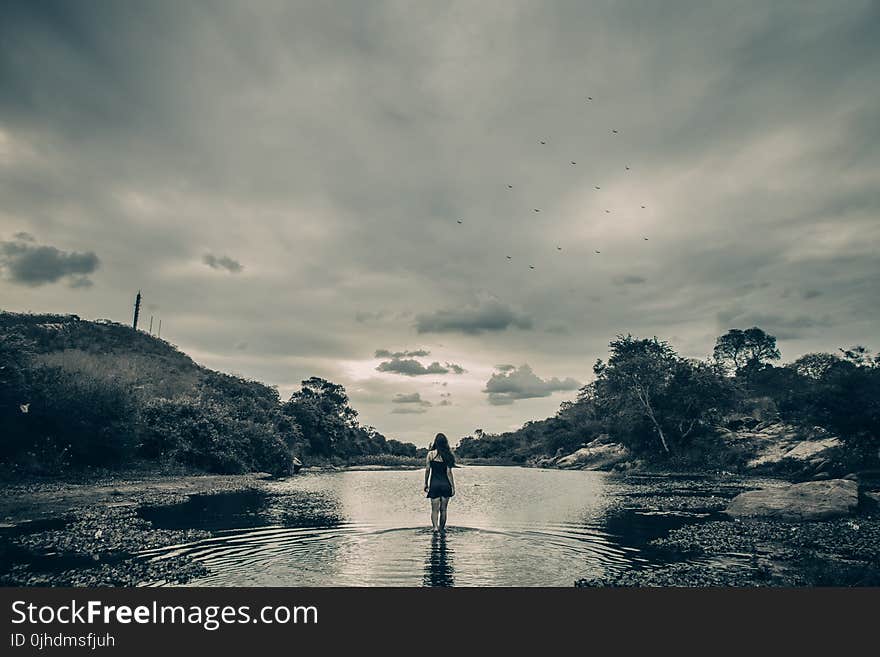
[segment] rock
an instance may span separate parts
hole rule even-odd
[[[825,519],[848,514],[858,506],[858,485],[851,480],[835,479],[826,481],[813,481],[776,488],[770,488],[742,493],[733,498],[724,513],[736,518],[747,517],[763,517],[793,521]]]
[[[842,479],[849,480],[857,482],[859,481],[859,476],[855,473],[850,473],[842,477]]]
[[[876,505],[880,506],[880,491],[867,491],[863,493],[866,499],[873,502]]]
[[[617,464],[630,459],[630,452],[623,446],[616,443],[601,443],[597,440],[567,456],[558,459],[555,464],[558,468],[569,469],[576,468],[590,470],[605,470],[613,468]]]
[[[817,471],[815,465],[827,460],[832,450],[839,448],[842,443],[837,437],[829,436],[825,431],[812,431],[809,438],[805,439],[802,432],[795,427],[782,423],[761,423],[749,430],[728,431],[721,434],[724,441],[739,450],[744,450],[751,455],[746,467],[753,469],[771,469],[781,465],[789,467],[803,466],[811,472]]]
[[[759,420],[749,415],[737,415],[727,419],[723,426],[732,431],[738,431],[744,429],[754,429],[759,424]]]
[[[813,440],[807,440],[800,442],[784,454],[782,458],[802,460],[809,460],[831,449],[839,447],[841,443],[839,439],[835,437],[830,437],[825,439]]]

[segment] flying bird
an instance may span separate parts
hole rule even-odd
[[[513,186],[508,184],[507,187],[509,189],[513,189]]]
[[[618,134],[618,130],[614,129],[612,129],[612,133],[614,134]]]
[[[539,143],[543,145],[546,145],[546,141],[541,140]]]
[[[533,270],[536,268],[532,265],[531,265],[528,267],[532,270]]]
[[[606,213],[610,213],[611,211],[608,209],[605,210]]]
[[[630,169],[630,167],[629,166],[625,166],[625,168],[628,172]]]
[[[644,209],[647,207],[645,205],[641,205],[641,208]]]
[[[30,403],[25,403],[27,404],[20,404],[20,410],[23,414],[27,414],[29,411],[29,407]]]
[[[462,225],[463,221],[459,219],[458,221],[457,219],[457,223]]]
[[[643,237],[644,242],[645,241],[647,241],[650,239],[646,237]]]
[[[601,189],[600,186],[595,186],[596,191],[597,190],[600,190]]]
[[[534,211],[535,212],[537,213],[541,211],[540,209],[535,208]]]
[[[557,249],[558,251],[562,251],[562,247],[561,246],[557,246]]]
[[[596,255],[597,254],[599,254],[602,252],[598,250],[595,250]]]
[[[593,99],[592,97],[588,96],[587,99],[588,101],[592,101]]]
[[[508,256],[505,257],[509,260],[512,260],[512,257],[508,255]]]
[[[569,162],[572,164],[570,165],[576,165],[576,162],[574,161]]]

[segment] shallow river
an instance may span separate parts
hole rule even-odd
[[[264,586],[569,586],[578,578],[603,576],[618,569],[651,567],[658,559],[646,542],[676,526],[709,518],[701,513],[658,514],[613,504],[623,484],[616,477],[596,472],[547,470],[511,467],[470,466],[455,470],[456,494],[449,504],[448,531],[437,535],[430,530],[429,505],[422,491],[422,470],[351,471],[307,474],[271,484],[269,494],[254,492],[192,498],[187,504],[145,510],[142,514],[158,528],[202,528],[212,530],[214,537],[197,542],[143,553],[145,559],[160,559],[185,553],[209,566],[210,574],[191,583],[197,585]]]

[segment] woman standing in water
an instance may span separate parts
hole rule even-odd
[[[452,470],[455,465],[455,460],[449,445],[447,437],[442,433],[437,433],[427,456],[425,474],[425,484],[424,489],[432,505],[431,518],[434,531],[443,531],[446,525],[448,500],[455,494],[454,480]]]

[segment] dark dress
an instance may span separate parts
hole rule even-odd
[[[431,472],[428,492],[426,498],[449,497],[453,497],[452,487],[448,477],[446,462],[431,460],[430,462]]]

